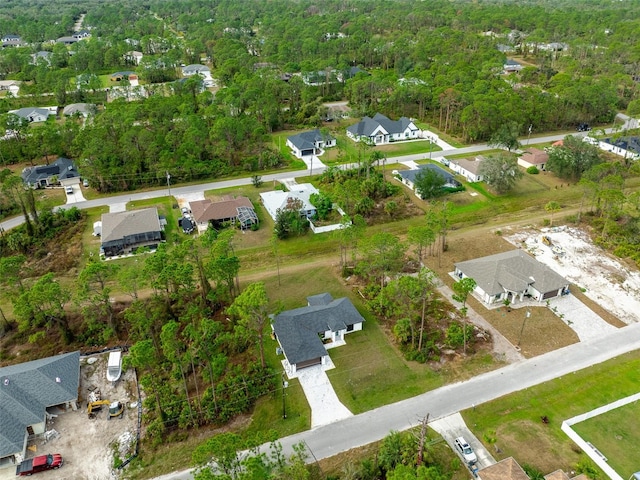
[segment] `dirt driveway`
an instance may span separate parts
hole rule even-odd
[[[79,410],[64,412],[53,412],[58,415],[47,423],[47,431],[55,430],[58,434],[45,442],[42,437],[29,444],[28,456],[33,456],[51,453],[60,453],[64,461],[63,467],[58,470],[43,472],[36,476],[41,480],[104,480],[117,478],[112,472],[114,465],[114,451],[118,450],[118,457],[123,460],[133,451],[135,444],[138,412],[137,405],[137,389],[133,370],[125,372],[115,385],[107,381],[106,376],[108,353],[81,358],[80,389]],[[100,390],[102,398],[114,401],[120,401],[125,405],[123,417],[107,420],[108,407],[104,406],[94,419],[89,419],[87,413],[87,398],[91,390]],[[0,471],[0,479],[15,478],[15,469],[10,472]]]

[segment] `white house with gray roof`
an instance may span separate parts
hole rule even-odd
[[[323,149],[336,146],[336,139],[330,135],[323,133],[320,130],[316,129],[310,131],[302,132],[298,134],[288,137],[286,144],[297,158],[302,158],[306,156],[320,155]]]
[[[54,407],[77,409],[77,405],[80,373],[79,352],[74,352],[0,368],[0,469],[12,467],[24,459],[29,437],[44,433],[48,414],[47,409]]]
[[[326,348],[330,345],[335,346],[344,344],[344,336],[349,333],[362,330],[364,319],[348,298],[335,299],[328,293],[307,297],[308,306],[283,312],[274,317],[272,323],[272,328],[283,352],[287,362],[286,368],[289,375],[294,374],[299,369],[315,365],[325,365],[328,355]]]
[[[457,279],[468,278],[474,279],[477,285],[474,293],[488,306],[509,300],[512,304],[526,299],[535,300],[540,302],[569,293],[569,282],[557,273],[525,252],[518,249],[467,261],[456,263],[454,274]]]
[[[363,141],[368,141],[376,146],[393,142],[420,138],[421,132],[409,118],[403,117],[396,121],[391,120],[384,115],[378,113],[372,118],[366,116],[359,122],[347,128],[347,136],[356,142]]]
[[[43,122],[47,120],[50,115],[55,115],[56,111],[51,108],[30,107],[27,107],[16,110],[13,110],[8,112],[16,115],[30,122]]]

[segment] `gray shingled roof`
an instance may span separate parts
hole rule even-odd
[[[568,285],[568,281],[547,266],[539,262],[522,250],[514,250],[455,264],[455,267],[469,277],[474,279],[479,287],[490,296],[503,293],[505,289],[517,292],[524,291],[530,285],[540,292],[544,293],[562,288]]]
[[[418,169],[406,170],[401,170],[397,173],[403,178],[415,183],[416,177],[419,173],[425,169],[429,169],[434,171],[444,178],[446,186],[452,186],[456,187],[460,185],[455,179],[454,176],[436,165],[432,164],[424,164],[418,166]]]
[[[101,243],[104,245],[110,242],[116,242],[122,239],[150,232],[160,232],[161,228],[157,210],[155,207],[143,209],[114,213],[106,213],[102,215],[102,230]]]
[[[21,175],[23,182],[29,185],[34,185],[38,184],[40,180],[47,179],[57,175],[58,180],[63,180],[69,178],[74,178],[80,176],[72,160],[60,156],[56,161],[48,165],[41,165],[33,167],[29,167],[24,169]]]
[[[383,114],[378,113],[372,118],[365,116],[362,121],[347,128],[348,131],[357,136],[371,136],[376,129],[380,126],[389,134],[398,134],[404,132],[405,130],[411,122],[410,118],[402,117],[396,121],[391,120]]]
[[[360,314],[348,298],[343,298],[332,300],[330,294],[323,294],[308,297],[309,306],[299,308],[283,312],[276,316],[273,322],[274,330],[287,359],[290,364],[296,364],[326,355],[326,350],[318,334],[329,330],[333,331],[344,330],[350,325],[364,322],[364,318]]]
[[[45,418],[45,408],[77,400],[78,396],[80,366],[79,361],[80,352],[74,352],[6,367],[0,368],[0,458],[10,455],[23,452],[27,426],[43,422]]]
[[[288,139],[294,146],[300,150],[314,149],[316,145],[316,142],[323,141],[329,141],[333,139],[330,135],[326,135],[321,133],[319,129],[315,129],[310,131],[302,132],[298,134],[288,137]]]

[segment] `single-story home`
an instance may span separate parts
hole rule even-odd
[[[515,60],[511,59],[507,59],[503,66],[503,69],[505,73],[517,72],[521,71],[523,69],[523,65],[518,62]]]
[[[226,196],[221,201],[213,202],[208,199],[189,202],[189,205],[193,218],[199,229],[204,230],[211,224],[218,224],[228,222],[235,224],[239,222],[242,229],[250,228],[254,224],[258,224],[258,218],[251,201],[247,197],[241,196],[236,197]]]
[[[23,41],[19,35],[10,34],[6,34],[2,37],[1,41],[2,43],[2,47],[20,46],[23,45]]]
[[[127,51],[123,56],[124,60],[129,63],[137,65],[139,65],[143,57],[143,53],[138,51]]]
[[[48,409],[54,407],[77,410],[77,406],[80,375],[80,352],[73,352],[0,368],[0,469],[12,467],[24,460],[29,437],[45,433],[46,421],[49,415]]]
[[[455,172],[463,176],[470,182],[479,182],[483,180],[483,177],[480,173],[480,165],[486,158],[482,156],[478,156],[472,159],[459,159],[450,161],[449,168]]]
[[[549,159],[548,153],[542,150],[535,148],[528,148],[522,156],[518,158],[518,164],[525,168],[534,167],[544,171],[547,163]]]
[[[325,148],[334,147],[336,144],[336,139],[330,135],[320,132],[320,130],[316,129],[311,131],[302,132],[298,134],[288,137],[286,144],[292,151],[295,156],[299,158],[321,154],[321,150]]]
[[[67,185],[79,183],[80,175],[71,159],[60,157],[52,163],[48,165],[42,165],[24,168],[21,174],[21,178],[25,184],[33,188],[41,188],[60,184]]]
[[[384,115],[378,113],[372,118],[366,116],[359,122],[347,128],[347,136],[357,142],[363,140],[368,141],[376,145],[386,144],[392,142],[419,138],[421,132],[411,120],[406,117],[401,117],[398,121],[393,121]]]
[[[272,329],[288,363],[287,368],[288,375],[292,375],[299,369],[315,365],[322,365],[326,363],[328,355],[325,344],[332,344],[336,346],[344,343],[344,336],[349,333],[362,330],[364,319],[348,298],[335,299],[328,293],[307,297],[307,306],[283,312],[275,316],[272,321]]]
[[[156,248],[162,240],[162,228],[156,207],[115,213],[108,213],[102,214],[101,251],[106,257],[128,254],[138,248],[145,247]]]
[[[57,39],[56,42],[59,43],[66,45],[70,45],[75,43],[79,41],[79,39],[72,36],[64,36]]]
[[[477,478],[480,480],[531,480],[523,469],[513,457],[508,457],[494,464],[477,471]]]
[[[435,172],[443,178],[444,178],[445,182],[444,186],[447,187],[456,188],[462,185],[455,179],[453,175],[436,165],[432,164],[425,164],[423,165],[419,165],[418,169],[394,171],[394,174],[397,174],[401,178],[401,182],[409,187],[413,191],[415,192],[415,183],[417,175],[427,169]],[[415,195],[418,195],[417,191]]]
[[[47,120],[50,115],[54,115],[57,113],[55,111],[49,108],[41,107],[26,107],[16,110],[8,111],[30,122],[43,122]]]
[[[456,263],[454,272],[456,279],[469,278],[474,279],[477,285],[475,292],[487,306],[508,300],[512,303],[523,301],[525,297],[540,302],[569,293],[569,282],[550,268],[520,249],[471,260]]]
[[[0,91],[7,91],[12,95],[16,97],[19,91],[21,82],[20,81],[12,80],[0,80]]]
[[[50,66],[51,64],[51,60],[52,52],[43,50],[41,50],[31,55],[32,60],[32,64],[36,65],[40,62],[44,62],[46,65]]]
[[[477,472],[477,478],[480,480],[531,480],[525,471],[513,457],[509,457],[482,469]],[[546,475],[544,475],[544,480],[588,480],[587,476],[583,474],[579,474],[571,478],[567,473],[560,469]]]
[[[313,217],[316,212],[316,207],[311,204],[310,197],[313,194],[317,194],[320,192],[312,185],[313,184],[298,184],[294,185],[293,190],[286,192],[279,190],[261,193],[260,195],[263,205],[269,214],[275,221],[277,216],[278,210],[285,209],[290,200],[299,200],[303,203],[300,212],[301,216],[305,216],[309,218]]]
[[[628,137],[612,138],[606,138],[598,142],[598,147],[603,150],[610,152],[622,157],[636,160],[640,159],[640,137],[634,136],[626,136]]]
[[[137,80],[138,78],[136,73],[132,71],[120,71],[112,74],[109,78],[111,82],[120,82],[125,79],[129,80],[130,82],[133,80]]]
[[[95,113],[97,108],[95,104],[85,103],[73,103],[75,104],[70,104],[64,107],[63,111],[63,115],[68,116],[72,116],[78,114],[86,118],[87,117]]]
[[[84,29],[77,32],[73,33],[72,37],[77,39],[79,40],[87,38],[91,36],[91,33],[87,30]]]
[[[205,76],[210,76],[211,72],[209,67],[201,64],[192,64],[182,67],[182,72],[183,76],[191,76],[197,74],[201,74]]]

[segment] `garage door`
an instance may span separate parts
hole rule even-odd
[[[296,365],[296,369],[299,370],[299,369],[315,365],[321,364],[321,357],[317,357],[317,358],[312,359],[302,362],[297,363]]]
[[[553,290],[555,291],[545,292],[542,298],[543,300],[557,296],[557,290]]]

